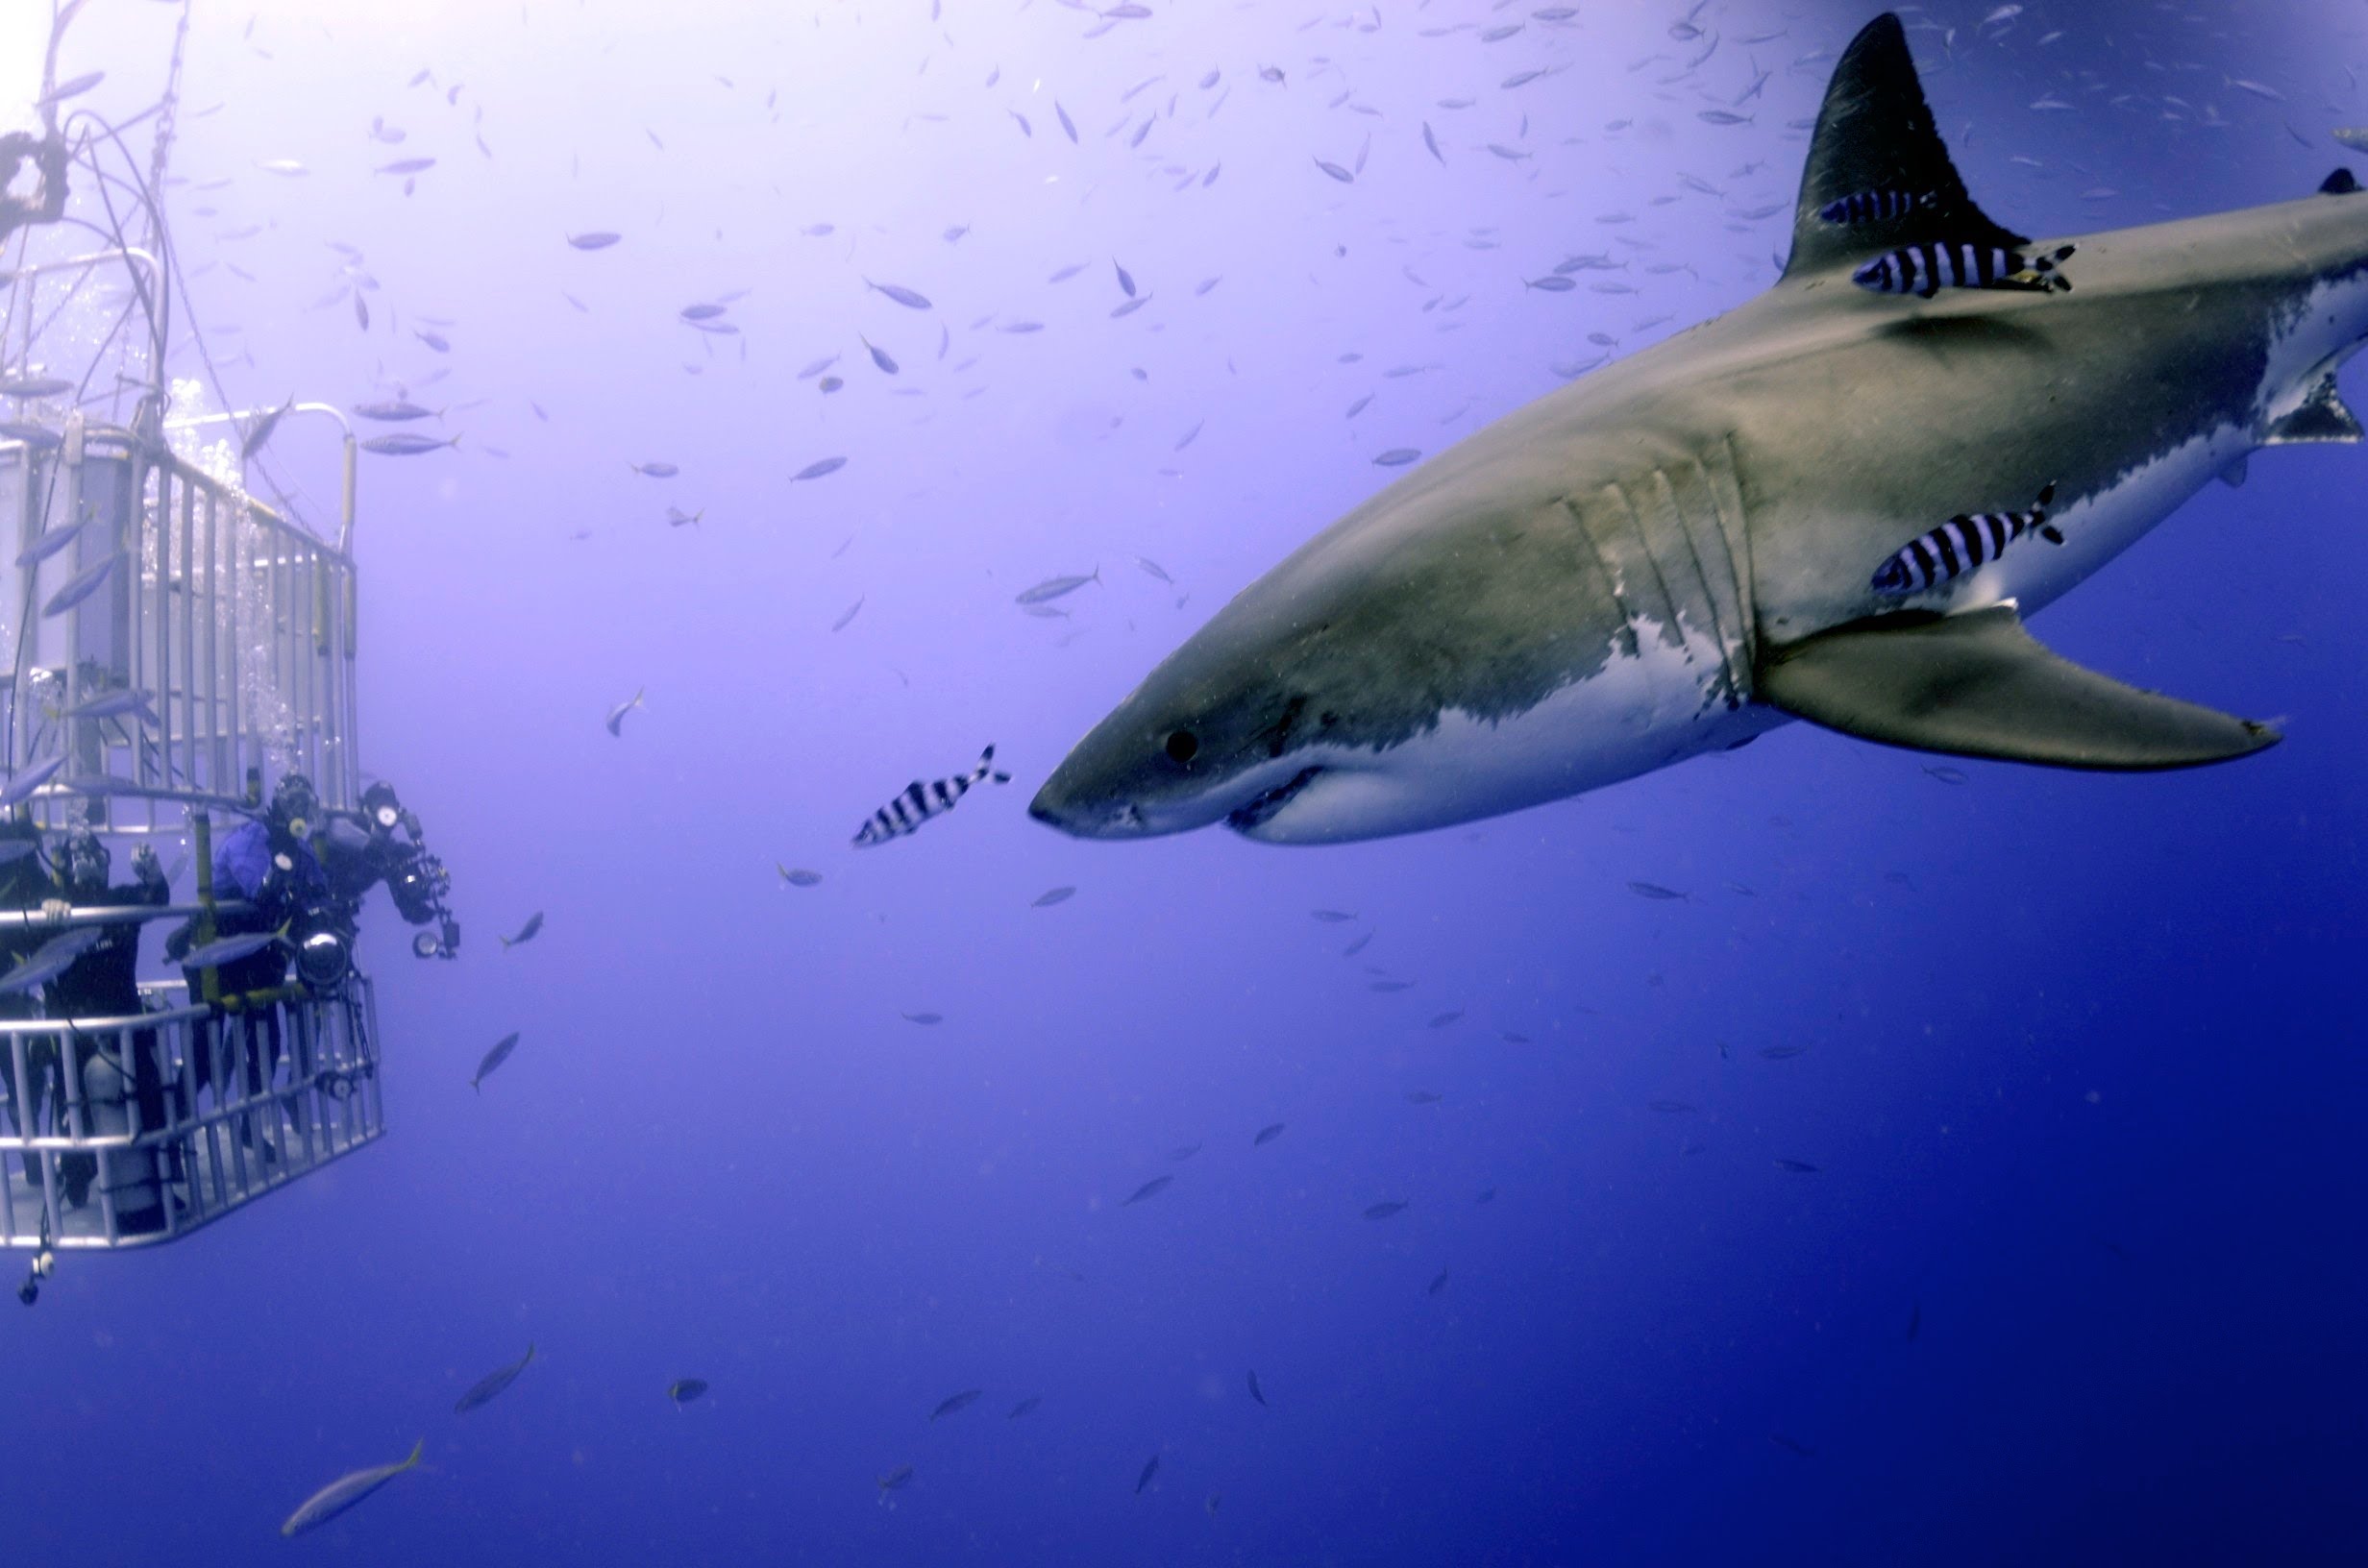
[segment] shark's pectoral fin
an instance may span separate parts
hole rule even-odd
[[[2276,412],[2264,428],[2258,444],[2263,446],[2319,443],[2358,443],[2365,439],[2361,423],[2341,399],[2331,368],[2310,384],[2294,406]]]
[[[1946,617],[1886,616],[1843,625],[1771,651],[1757,673],[1757,698],[1798,717],[1864,739],[1919,749],[2079,769],[2138,771],[2179,768],[2225,760],[2261,749],[2282,737],[2267,725],[2128,686],[2056,656],[2027,633],[2011,604]]]

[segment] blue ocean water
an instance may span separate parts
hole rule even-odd
[[[122,1257],[73,1255],[7,1331],[0,1536],[26,1561],[1322,1563],[2355,1561],[2368,1556],[2356,1116],[2362,1102],[2359,453],[2340,447],[2262,453],[2035,624],[2067,658],[2288,728],[2268,753],[2193,773],[2102,777],[1928,758],[1793,724],[1754,746],[1540,809],[1417,837],[1286,851],[1212,830],[1125,845],[1063,839],[1024,810],[1065,749],[1235,591],[1392,477],[1385,450],[1437,453],[1605,355],[1630,355],[1770,283],[1831,61],[1876,6],[983,4],[213,6],[189,9],[168,197],[194,410],[411,396],[457,448],[363,461],[358,504],[362,766],[397,783],[454,873],[462,956],[422,964],[382,894],[363,916],[385,1061],[386,1139],[183,1241]],[[2298,197],[2347,156],[2327,132],[2368,120],[2356,6],[1930,5],[1905,13],[1939,124],[1975,196],[2005,223],[2054,237]],[[181,8],[88,0],[58,72],[108,71],[86,106],[124,120],[162,92]],[[1014,779],[885,847],[848,840],[905,781],[962,772],[990,741]],[[425,1467],[293,1544],[278,1526],[313,1489],[425,1442]],[[266,468],[308,518],[335,516],[334,443],[290,424]],[[23,0],[0,27],[0,100],[29,127],[50,8]],[[1560,293],[1523,286],[1576,252],[1627,262]],[[466,1416],[455,1399],[533,1344],[515,1385]],[[1045,577],[1099,572],[1039,619],[1013,599]],[[514,1029],[517,1053],[473,1091],[479,1058]]]

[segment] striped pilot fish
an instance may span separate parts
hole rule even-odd
[[[1936,196],[1933,192],[1914,193],[1891,189],[1877,189],[1851,193],[1827,204],[1818,209],[1819,219],[1830,224],[1848,226],[1892,220],[1935,204]]]
[[[2056,267],[2074,253],[2075,247],[2067,243],[2048,253],[2030,255],[2015,249],[1970,241],[1926,241],[1888,251],[1862,264],[1852,274],[1853,282],[1873,292],[1891,294],[1911,293],[1929,300],[1942,287],[2030,289],[2044,292],[2070,291],[2071,283]]]
[[[913,833],[929,821],[951,810],[973,786],[991,780],[997,784],[1008,784],[1011,775],[993,768],[994,745],[986,746],[975,768],[969,773],[927,782],[916,780],[866,821],[851,841],[856,847],[878,845]]]
[[[2012,541],[2034,532],[2058,545],[2064,543],[2063,533],[2048,521],[2046,509],[2056,489],[2052,482],[2041,489],[2031,510],[1960,515],[1915,538],[1885,560],[1870,581],[1875,592],[1891,597],[1904,597],[1942,585],[1986,561],[1995,560]]]

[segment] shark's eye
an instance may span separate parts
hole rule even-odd
[[[1196,737],[1190,731],[1180,729],[1170,734],[1164,744],[1164,749],[1171,759],[1180,765],[1189,763],[1196,754],[1198,747]]]

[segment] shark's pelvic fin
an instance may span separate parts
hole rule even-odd
[[[2341,400],[2331,369],[2311,385],[2296,407],[2271,420],[2257,444],[2264,446],[2317,443],[2360,443],[2364,437],[2360,420]]]
[[[1758,673],[1756,698],[1788,713],[1861,738],[1918,749],[2078,769],[2119,771],[2165,770],[2221,761],[2257,751],[2282,738],[2269,726],[2122,684],[2052,654],[2026,632],[2012,604],[1940,618],[1887,616],[1836,627],[1772,652]]]
[[[1887,12],[1862,29],[1838,62],[1818,117],[1797,200],[1792,249],[1783,276],[1788,279],[1930,241],[1960,241],[2012,250],[2029,244],[2028,238],[1998,226],[1972,201],[1936,130],[1898,17]],[[1842,223],[1820,215],[1831,205],[1876,192],[1891,193],[1908,201],[1877,204],[1872,220]]]

